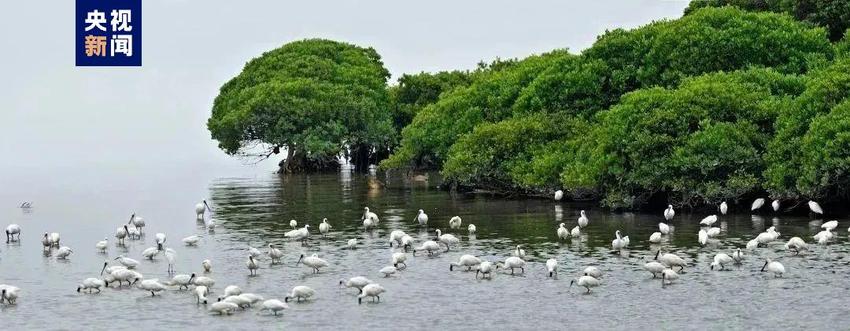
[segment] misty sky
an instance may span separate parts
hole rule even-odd
[[[7,173],[19,170],[77,169],[130,166],[141,167],[223,167],[240,166],[242,162],[225,156],[210,138],[205,123],[220,85],[240,71],[246,60],[290,41],[316,37],[335,39],[375,48],[392,74],[471,68],[480,60],[519,57],[565,47],[577,52],[587,47],[606,29],[640,26],[656,19],[680,17],[687,0],[492,1],[296,1],[143,0],[143,67],[122,68],[74,67],[74,0],[55,1],[0,1],[0,26],[0,128],[0,169]],[[276,160],[260,167],[274,169]]]

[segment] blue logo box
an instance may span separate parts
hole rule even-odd
[[[142,15],[141,0],[76,0],[75,34],[76,66],[142,66]]]

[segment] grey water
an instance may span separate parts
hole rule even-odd
[[[842,329],[849,321],[847,292],[850,286],[846,219],[839,218],[838,239],[826,246],[812,245],[798,256],[783,250],[782,243],[798,235],[810,243],[824,221],[803,216],[739,213],[720,216],[721,235],[704,248],[697,243],[698,221],[708,215],[680,213],[670,224],[676,229],[658,245],[649,245],[648,238],[663,218],[661,213],[615,213],[587,204],[453,194],[437,189],[437,175],[422,183],[395,175],[377,174],[384,188],[370,188],[368,175],[344,171],[339,173],[280,176],[263,170],[225,173],[170,171],[47,173],[4,177],[0,191],[0,225],[20,224],[23,230],[20,242],[0,243],[0,282],[23,289],[16,305],[0,305],[0,325],[11,330],[30,329],[96,330],[122,328],[143,329],[474,329],[759,329]],[[169,279],[166,260],[161,255],[151,261],[141,259],[141,251],[154,245],[153,238],[158,231],[167,234],[166,246],[177,250],[176,273],[202,273],[201,261],[209,258],[214,266],[208,276],[217,281],[210,298],[217,298],[229,284],[266,297],[283,299],[294,285],[308,285],[318,292],[312,300],[293,304],[279,316],[271,316],[255,307],[226,316],[213,315],[197,303],[191,292],[172,289],[153,297],[139,288],[111,287],[98,294],[77,293],[77,284],[87,277],[98,277],[102,264],[122,254],[141,261],[138,270],[147,278]],[[434,237],[436,228],[460,237],[460,246],[434,256],[408,255],[407,268],[386,279],[377,270],[390,264],[390,254],[401,249],[388,246],[388,233],[397,228],[405,231],[420,242]],[[488,280],[476,279],[475,272],[449,271],[449,263],[466,253],[493,261],[504,260],[518,243],[528,252],[526,272],[513,275],[501,271]],[[782,233],[779,241],[747,253],[744,264],[719,271],[708,269],[714,255],[740,247],[771,225]],[[660,249],[680,254],[689,264],[678,280],[666,288],[641,267]],[[357,290],[339,288],[339,281],[361,274],[387,288],[379,303],[357,303]],[[266,252],[268,243],[278,244],[285,253],[282,263],[273,265],[263,258],[257,276],[250,276],[245,264],[249,245]],[[117,245],[114,235],[116,228],[126,223],[132,212],[145,218],[144,239]],[[578,240],[558,241],[555,233],[559,222],[572,229],[581,209],[585,209],[591,222]],[[589,292],[568,284],[588,265],[603,269],[602,285]],[[44,232],[59,232],[62,244],[75,252],[66,260],[57,260],[52,252],[44,253],[40,240]],[[194,204],[205,198],[210,202],[217,227],[211,234],[195,219]],[[284,239],[291,219],[313,226],[307,246]],[[317,275],[296,262],[300,255],[315,253],[331,263]],[[788,271],[781,279],[760,271],[766,257],[781,261]],[[376,230],[364,231],[360,218],[365,205],[382,218]],[[616,229],[629,236],[632,244],[621,253],[610,251]],[[561,262],[557,277],[549,279],[544,262],[553,257]],[[431,217],[427,229],[415,225],[413,219],[420,208]],[[194,234],[203,236],[197,247],[185,247],[179,239]],[[325,217],[333,227],[327,238],[318,234],[318,224]],[[448,230],[448,220],[456,214],[464,219],[461,229]],[[105,237],[111,241],[106,255],[98,252],[93,245]],[[347,239],[359,240],[356,250],[344,249]],[[470,222],[478,227],[477,235],[469,235],[465,229]],[[34,202],[30,211],[16,207],[25,200]]]

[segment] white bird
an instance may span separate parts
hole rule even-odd
[[[190,246],[195,246],[200,240],[200,236],[196,235],[192,235],[182,239],[182,241],[185,245]]]
[[[20,241],[20,239],[21,227],[17,224],[11,224],[7,226],[5,230],[7,242],[8,243],[12,241]],[[16,240],[15,235],[17,235],[17,239]]]
[[[698,240],[699,244],[703,246],[707,244],[708,239],[708,235],[706,231],[704,229],[700,229],[698,233]]]
[[[823,210],[819,204],[817,202],[809,200],[811,201],[808,202],[808,206],[811,211],[816,214],[823,214]]]
[[[349,249],[354,249],[356,246],[358,242],[356,238],[352,238],[347,241],[346,247]]]
[[[219,301],[224,302],[228,302],[236,305],[240,308],[246,308],[250,306],[251,305],[251,301],[249,299],[236,295],[232,296],[230,296],[223,298],[219,298]]]
[[[296,229],[297,227],[297,221],[293,219],[291,220],[290,220],[289,224],[292,229]]]
[[[359,292],[362,292],[362,288],[367,285],[373,283],[372,281],[365,277],[360,276],[356,276],[348,279],[349,280],[340,280],[339,284],[346,287],[351,288],[357,288]]]
[[[600,281],[593,277],[588,275],[584,275],[576,279],[571,280],[570,287],[574,284],[576,284],[581,287],[585,287],[588,291],[585,293],[590,293],[590,289],[593,287],[596,287],[600,285]]]
[[[208,288],[212,288],[215,283],[215,280],[211,278],[203,276],[199,276],[201,277],[197,277],[193,280],[193,284],[196,286],[204,286]]]
[[[116,260],[122,265],[128,269],[133,269],[140,264],[139,263],[138,261],[130,258],[125,257],[122,255],[114,259]]]
[[[718,219],[719,218],[715,215],[711,215],[704,218],[700,221],[700,225],[709,226],[713,225]]]
[[[675,271],[671,269],[664,269],[662,272],[662,287],[668,284],[672,283],[672,281],[678,279],[679,277],[678,273]]]
[[[367,218],[372,220],[374,224],[378,224],[380,220],[376,214],[370,211],[368,207],[364,207],[364,213],[362,217],[362,219],[367,219]]]
[[[776,200],[773,200],[773,202],[771,204],[773,211],[775,212],[779,211],[780,206],[780,202],[777,198]]]
[[[157,280],[159,279],[148,279],[146,280],[142,280],[142,281],[139,286],[142,289],[146,291],[150,291],[152,296],[154,296],[156,292],[160,292],[166,290],[166,286],[162,284]]]
[[[495,268],[495,265],[491,262],[487,261],[483,261],[478,267],[477,271],[476,272],[476,279],[478,278],[478,274],[480,273],[482,274],[482,278],[484,277],[488,277],[488,278],[492,276],[492,273]]]
[[[296,301],[307,300],[315,295],[315,290],[307,286],[295,286],[291,291],[285,298],[285,302],[288,302],[290,300],[295,299]]]
[[[512,274],[514,274],[514,269],[519,268],[524,275],[524,267],[527,263],[519,257],[515,256],[507,257],[504,262],[500,262],[496,264],[496,269],[501,268],[510,269]]]
[[[802,238],[798,237],[792,237],[785,245],[785,249],[788,250],[794,250],[796,254],[794,255],[799,254],[800,249],[801,250],[807,250],[808,246]]]
[[[712,238],[720,235],[721,231],[721,228],[717,227],[711,227],[707,229],[706,232],[709,238]]]
[[[749,250],[753,250],[757,248],[759,243],[760,242],[756,239],[751,239],[753,240],[748,241],[746,245],[746,249]]]
[[[406,249],[413,246],[414,241],[413,237],[410,236],[405,234],[402,238],[401,240],[401,244],[405,251],[408,250]]]
[[[150,247],[146,249],[140,254],[146,259],[153,260],[153,258],[161,251],[156,247]]]
[[[755,199],[751,206],[751,211],[754,211],[759,209],[764,205],[765,201],[765,199],[763,198],[759,198]]]
[[[775,277],[780,277],[785,273],[785,269],[783,265],[777,261],[773,261],[769,258],[768,258],[763,266],[764,267],[760,270],[763,272],[766,270],[773,273]]]
[[[406,262],[405,262],[407,258],[406,253],[402,252],[396,252],[392,254],[392,256],[391,263],[392,261],[394,267],[398,268],[398,264],[403,264],[405,268],[407,267]]]
[[[196,275],[194,273],[190,274],[192,275],[182,274],[175,275],[169,283],[170,286],[178,286],[178,288],[184,288],[188,290],[188,286],[191,285]]]
[[[15,304],[17,299],[19,296],[20,288],[13,286],[4,284],[0,284],[0,305],[5,301],[11,304]]]
[[[225,287],[224,292],[222,298],[239,295],[242,294],[242,289],[235,285],[230,285]]]
[[[521,245],[516,245],[516,247],[514,251],[513,250],[512,255],[518,257],[523,258],[527,255],[526,254],[525,250],[521,248],[523,246]]]
[[[734,259],[727,254],[723,253],[719,253],[714,256],[714,260],[710,265],[710,269],[714,271],[714,268],[719,266],[720,269],[723,270],[725,269],[725,265],[733,263]]]
[[[268,299],[270,300],[266,300],[262,303],[262,307],[261,310],[266,310],[271,311],[275,316],[279,312],[289,308],[287,304],[276,299]]]
[[[822,228],[829,231],[832,231],[837,228],[838,224],[837,220],[831,220],[833,221],[829,221],[822,224],[821,227]]]
[[[362,304],[362,299],[366,297],[371,297],[376,298],[379,303],[380,301],[380,294],[386,291],[381,285],[374,283],[366,285],[358,296],[358,304]]]
[[[563,198],[563,194],[564,194],[562,190],[556,190],[554,194],[554,199],[555,201],[559,201]]]
[[[827,243],[830,239],[831,240],[834,234],[831,231],[827,230],[823,230],[813,236],[813,239],[822,245]]]
[[[267,254],[268,254],[271,259],[272,263],[279,262],[284,255],[284,253],[280,250],[274,247],[274,245],[270,243],[269,245],[268,243],[269,250]]]
[[[719,209],[722,215],[726,215],[728,210],[728,206],[726,202],[724,201],[722,202],[721,203]]]
[[[426,226],[428,221],[428,215],[424,213],[425,212],[421,209],[420,209],[415,219],[415,221],[417,221],[420,226]]]
[[[175,262],[177,255],[176,251],[170,248],[166,247],[164,251],[164,254],[168,263],[168,272],[173,274],[174,270]]]
[[[204,219],[204,215],[206,210],[212,211],[205,199],[195,205],[196,219],[198,220],[202,220]]]
[[[580,216],[578,219],[578,226],[582,228],[587,226],[589,222],[589,221],[584,210],[581,210],[580,212]]]
[[[259,267],[258,263],[255,261],[253,256],[249,255],[247,260],[246,263],[246,267],[248,268],[250,275],[256,275],[256,272]]]
[[[733,252],[732,257],[736,264],[741,264],[744,258],[744,254],[741,250],[740,248],[737,248],[735,252]]]
[[[253,258],[258,258],[264,254],[258,249],[251,246],[248,246],[247,250],[250,256],[255,257]]]
[[[372,219],[368,218],[367,218],[363,220],[363,226],[365,230],[369,230],[373,228],[375,225],[375,224]]]
[[[140,233],[141,233],[146,224],[145,223],[144,219],[141,217],[137,217],[135,213],[133,213],[130,218],[130,219],[127,224],[132,224],[134,227],[138,229]]]
[[[159,250],[163,250],[163,246],[166,240],[166,235],[163,233],[156,233],[155,236],[155,241]]]
[[[261,296],[253,293],[243,293],[238,296],[241,298],[248,301],[249,302],[249,306],[253,306],[254,305],[258,302],[262,301],[265,299]]]
[[[449,221],[450,230],[451,229],[457,229],[461,227],[462,223],[462,219],[458,216],[453,216]]]
[[[457,262],[450,263],[450,271],[453,271],[453,267],[467,267],[467,271],[471,271],[472,267],[480,265],[482,261],[477,257],[469,254],[465,254],[460,257]]]
[[[65,259],[73,252],[70,248],[66,246],[61,246],[58,250],[56,254],[56,258],[59,259]]]
[[[302,263],[307,266],[312,268],[315,273],[319,273],[321,268],[326,267],[330,264],[325,260],[320,258],[315,253],[310,256],[305,258],[305,254],[301,254],[300,258],[296,263],[296,267],[298,263]]]
[[[668,235],[671,231],[671,230],[670,226],[665,223],[661,222],[659,222],[658,226],[659,228],[659,232],[663,235]]]
[[[661,273],[667,267],[662,264],[662,263],[655,261],[651,261],[649,262],[644,264],[643,268],[648,271],[652,274],[653,278],[656,278],[658,273]]]
[[[132,227],[127,229],[127,237],[131,239],[132,240],[141,238],[141,234],[138,228]]]
[[[396,273],[397,273],[398,269],[396,267],[392,266],[386,266],[379,270],[379,274],[380,273],[384,275],[384,277],[388,277]]]
[[[206,259],[202,261],[202,266],[205,272],[208,273],[210,272],[212,267],[211,262],[210,260]]]
[[[204,303],[202,304],[207,304],[207,297],[206,297],[209,293],[209,289],[205,286],[196,286],[194,290],[194,295],[197,300],[198,305],[202,302]]]
[[[654,232],[650,235],[649,240],[649,242],[652,243],[660,243],[662,239],[662,233],[660,232]]]
[[[230,302],[223,301],[219,301],[214,303],[210,306],[209,311],[221,314],[221,315],[228,314],[235,310],[239,308],[239,306]]]
[[[612,246],[613,250],[620,250],[626,247],[627,246],[627,242],[622,236],[621,238],[620,231],[616,229],[615,234],[615,238],[612,242]]]
[[[416,253],[418,251],[427,251],[428,255],[433,255],[433,252],[438,252],[440,249],[439,243],[438,245],[437,242],[430,240],[426,240],[428,241],[423,242],[420,247],[416,248],[413,249],[413,253],[414,257]]]
[[[473,224],[469,224],[467,228],[469,234],[472,235],[476,233],[477,231],[476,226]]]
[[[49,250],[52,246],[52,242],[51,242],[49,234],[45,232],[41,240],[43,247],[44,250]]]
[[[675,266],[680,267],[679,271],[683,270],[686,265],[686,263],[682,258],[675,254],[667,253],[661,254],[661,250],[658,250],[654,259],[671,268]]]
[[[309,225],[305,224],[303,228],[299,229],[292,230],[285,233],[284,236],[293,240],[300,241],[302,241],[302,245],[306,241],[309,236]]]
[[[459,243],[459,239],[453,235],[451,234],[442,234],[441,230],[437,228],[436,232],[438,241],[443,244],[447,247],[446,251],[449,251],[451,245],[454,245]]]
[[[99,251],[104,252],[107,250],[108,246],[108,240],[106,237],[101,241],[97,242],[95,246]]]
[[[392,230],[389,236],[389,244],[391,248],[394,242],[400,245],[401,245],[401,241],[403,237],[407,235],[404,231],[400,230]]]
[[[556,233],[558,238],[562,240],[566,240],[569,236],[569,232],[570,231],[565,228],[565,223],[560,223],[558,228],[557,229]]]
[[[594,266],[588,266],[583,270],[583,274],[588,275],[597,279],[602,278],[602,271],[598,268]]]
[[[570,232],[571,237],[572,237],[576,238],[580,236],[581,233],[580,228],[578,225],[574,227],[573,227]]]
[[[105,282],[103,280],[96,278],[86,278],[79,286],[78,284],[77,292],[80,292],[84,290],[90,293],[93,290],[97,290],[98,294],[101,292],[101,288],[105,286]]]
[[[119,243],[123,244],[124,240],[127,236],[129,232],[126,225],[120,226],[122,227],[117,228],[115,236],[119,242]]]
[[[668,207],[664,212],[664,216],[667,221],[668,221],[672,220],[675,215],[675,210],[674,210],[672,205],[668,205]]]
[[[546,266],[549,273],[549,277],[554,277],[557,273],[558,262],[555,258],[551,258],[546,261]]]
[[[322,223],[320,223],[319,228],[320,233],[324,236],[327,234],[332,227],[327,221],[327,218],[323,218]]]

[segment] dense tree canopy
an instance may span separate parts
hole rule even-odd
[[[850,1],[844,0],[693,0],[685,10],[686,15],[694,12],[701,8],[712,7],[733,6],[750,11],[766,11],[789,14],[799,20],[806,21],[816,25],[826,27],[828,30],[830,39],[834,41],[841,39],[845,32],[850,26]]]
[[[214,103],[208,126],[213,138],[219,141],[219,146],[229,154],[237,154],[260,144],[266,144],[269,155],[281,149],[289,150],[283,170],[308,170],[335,167],[337,155],[350,149],[359,152],[356,156],[368,158],[371,151],[386,149],[394,143],[395,136],[390,115],[386,110],[389,100],[386,85],[389,74],[375,50],[333,41],[315,39],[292,42],[248,62],[240,74],[223,85]]]
[[[222,87],[207,125],[222,149],[231,154],[243,153],[258,142],[290,151],[286,159],[302,168],[327,168],[340,153],[350,152],[360,166],[379,161],[384,168],[428,168],[441,170],[450,188],[482,188],[512,194],[548,194],[562,188],[571,199],[597,199],[612,208],[638,208],[655,203],[697,206],[764,196],[801,201],[815,197],[823,202],[848,202],[850,175],[850,41],[847,37],[833,44],[836,29],[846,29],[845,3],[827,0],[710,0],[691,4],[683,18],[656,22],[634,29],[608,31],[579,55],[561,49],[520,59],[482,63],[474,70],[402,75],[394,85],[387,86],[388,74],[374,50],[326,40],[295,41],[249,62],[241,74]]]

